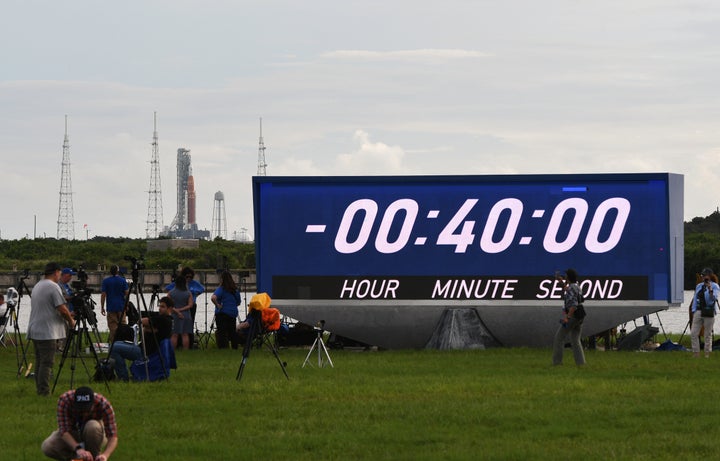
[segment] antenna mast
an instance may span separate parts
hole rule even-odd
[[[147,238],[155,239],[160,235],[163,229],[163,211],[161,189],[161,182],[159,162],[159,152],[156,111],[154,114],[154,126],[152,146],[151,167],[151,172],[149,189],[148,210],[146,225],[146,234]]]
[[[265,158],[265,147],[263,138],[262,133],[262,118],[260,118],[260,133],[259,140],[258,161],[257,176],[266,176],[266,168],[267,166]]]
[[[74,227],[72,189],[70,163],[69,140],[67,126],[67,115],[65,115],[65,133],[63,145],[63,152],[61,176],[61,181],[59,197],[59,207],[57,225],[57,238],[62,239],[75,240]]]

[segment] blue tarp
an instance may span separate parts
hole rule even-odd
[[[659,351],[687,351],[687,350],[683,345],[676,343],[673,342],[669,339],[664,342],[660,344],[661,345],[654,350]]]
[[[170,369],[177,369],[174,351],[170,339],[163,339],[159,345],[159,351],[148,357],[148,363],[149,379],[146,378],[146,373],[145,360],[141,359],[137,360],[131,365],[130,369],[133,379],[137,381],[144,381],[146,380],[153,381],[170,377]],[[162,361],[159,354],[162,353]]]

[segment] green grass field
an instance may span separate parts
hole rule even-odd
[[[301,349],[280,350],[291,380],[286,380],[277,362],[267,350],[252,350],[241,382],[235,379],[242,355],[238,350],[181,351],[177,355],[179,367],[166,382],[124,384],[111,382],[109,393],[101,382],[92,384],[95,390],[109,397],[116,411],[121,436],[113,460],[412,460],[459,459],[537,460],[594,459],[649,460],[714,459],[718,450],[718,398],[720,354],[694,360],[688,352],[587,352],[588,366],[579,369],[572,364],[572,354],[567,349],[564,367],[550,367],[550,350],[517,348],[480,351],[329,351],[336,368],[300,368],[308,351]],[[40,443],[55,427],[56,397],[69,386],[71,371],[67,361],[52,398],[37,397],[32,380],[16,377],[16,356],[13,348],[0,350],[0,406],[1,410],[0,458],[13,461],[42,459]],[[89,378],[79,363],[74,375],[77,386],[87,384]]]

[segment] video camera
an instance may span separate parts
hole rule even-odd
[[[87,272],[86,272],[83,264],[81,264],[77,269],[73,269],[77,274],[78,280],[82,282],[86,285],[87,284],[88,276]]]
[[[8,308],[11,309],[15,308],[18,302],[19,297],[19,293],[18,292],[14,287],[9,287],[5,296],[5,300]]]
[[[131,263],[132,267],[132,271],[143,270],[145,269],[145,263],[142,258],[143,257],[137,258],[136,258],[132,256],[124,256],[124,260],[132,262]]]
[[[72,281],[71,286],[73,289],[73,295],[70,299],[76,319],[77,320],[86,319],[94,327],[97,323],[97,317],[94,311],[94,307],[95,303],[92,298],[93,289],[87,286],[87,279],[84,280]]]

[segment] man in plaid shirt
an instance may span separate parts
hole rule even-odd
[[[85,461],[107,461],[117,446],[118,442],[117,426],[113,407],[103,395],[96,393],[89,387],[81,387],[76,390],[69,390],[60,396],[57,407],[57,416],[58,430],[54,431],[43,443],[41,448],[44,454],[48,457],[59,460],[81,459]]]

